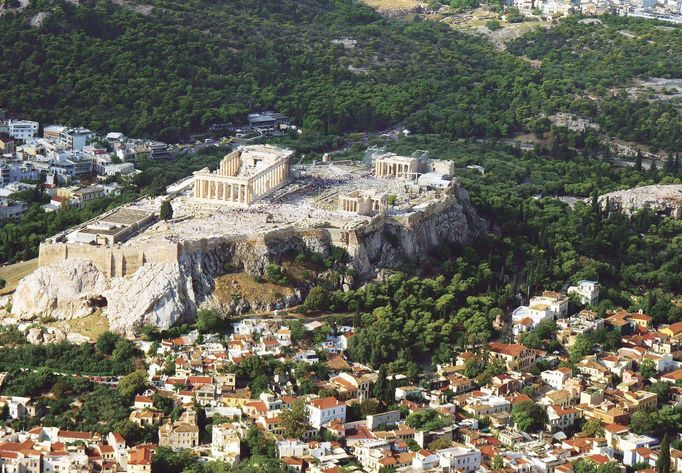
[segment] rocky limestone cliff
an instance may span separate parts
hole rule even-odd
[[[253,275],[261,275],[268,263],[281,263],[284,258],[297,255],[305,250],[316,252],[326,257],[335,246],[345,249],[360,281],[373,279],[381,269],[398,269],[407,262],[419,266],[426,263],[429,255],[441,245],[470,242],[483,228],[483,223],[471,205],[466,191],[454,185],[441,200],[421,205],[406,214],[377,216],[368,224],[351,229],[325,228],[285,228],[247,239],[215,238],[182,242],[178,261],[143,265],[132,276],[108,278],[102,274],[88,261],[73,259],[41,268],[21,282],[14,297],[13,315],[29,319],[46,314],[61,319],[87,315],[100,305],[106,303],[106,313],[112,330],[132,336],[138,333],[143,325],[150,323],[164,330],[182,321],[191,321],[200,305],[211,304],[216,277],[223,273],[226,262]],[[291,299],[292,303],[300,301],[300,296]]]
[[[191,270],[185,262],[173,262],[169,263],[144,265],[129,278],[113,278],[110,288],[102,293],[108,303],[107,315],[111,330],[129,334],[137,334],[146,323],[165,329],[190,318],[190,315],[195,313],[197,308],[196,300],[197,296],[192,285],[194,277]]]
[[[39,316],[49,316],[61,319],[68,319],[81,317],[91,313],[93,309],[99,302],[104,291],[108,289],[110,283],[108,278],[89,263],[81,260],[67,260],[60,264],[49,267],[39,268],[29,276],[19,282],[13,298],[12,313],[25,320],[29,320]]]
[[[662,213],[676,219],[682,219],[682,185],[678,184],[670,185],[653,185],[613,192],[599,196],[598,202],[602,210],[608,212],[621,212],[627,215],[631,215],[641,209],[647,209]]]

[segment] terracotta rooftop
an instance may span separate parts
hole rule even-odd
[[[333,397],[327,397],[309,401],[311,405],[319,409],[327,409],[344,405],[344,403],[340,401]]]
[[[490,342],[489,345],[490,350],[494,352],[503,354],[509,356],[519,356],[526,348],[523,344],[507,344],[496,342]]]

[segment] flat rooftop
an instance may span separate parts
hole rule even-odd
[[[116,210],[107,216],[98,220],[98,222],[102,222],[111,223],[119,225],[130,226],[143,220],[150,216],[153,212],[127,207],[123,207]]]

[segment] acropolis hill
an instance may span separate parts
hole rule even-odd
[[[211,298],[216,279],[227,265],[260,276],[266,266],[307,251],[327,256],[335,246],[347,251],[356,278],[345,281],[346,287],[373,278],[381,268],[398,268],[407,263],[422,265],[439,245],[470,241],[482,227],[465,191],[457,184],[452,163],[420,156],[402,157],[387,153],[374,153],[371,166],[348,161],[295,166],[293,152],[264,145],[241,148],[226,156],[216,171],[202,170],[168,188],[167,196],[139,200],[45,241],[40,248],[40,269],[20,283],[15,295],[13,313],[26,318],[45,315],[67,318],[87,314],[94,305],[104,305],[112,328],[132,335],[146,322],[166,328],[180,320],[191,319],[198,306]],[[171,202],[174,217],[168,221],[158,220],[160,204],[167,198]]]

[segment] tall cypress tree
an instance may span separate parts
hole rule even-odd
[[[383,401],[388,385],[386,364],[382,364],[379,369],[378,376],[377,380],[373,388],[373,393],[374,397]]]
[[[670,453],[670,443],[667,432],[663,438],[661,445],[658,459],[656,463],[656,468],[658,473],[669,473],[671,464]]]

